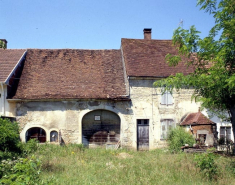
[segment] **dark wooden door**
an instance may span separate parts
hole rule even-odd
[[[149,125],[137,125],[137,149],[140,150],[149,150]]]

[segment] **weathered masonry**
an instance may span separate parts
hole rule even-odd
[[[165,146],[165,140],[170,129],[181,123],[188,114],[197,112],[200,104],[191,101],[192,89],[177,92],[161,94],[160,89],[153,87],[155,81],[180,72],[188,74],[194,71],[182,63],[176,67],[169,67],[165,62],[165,55],[169,53],[176,54],[177,50],[172,45],[172,40],[156,40],[151,38],[151,29],[144,29],[144,39],[121,39],[121,49],[111,50],[54,49],[0,50],[0,59],[1,99],[0,104],[1,116],[15,117],[20,124],[21,131],[20,136],[23,143],[34,138],[42,142],[71,143],[82,143],[90,147],[104,146],[114,146],[118,143],[123,147],[141,150],[147,150]],[[9,67],[6,75],[3,66]]]

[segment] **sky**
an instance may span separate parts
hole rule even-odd
[[[173,31],[183,22],[181,25],[185,29],[189,29],[192,24],[196,26],[197,30],[201,31],[201,37],[207,36],[209,30],[214,25],[214,21],[213,17],[196,6],[197,0],[0,0],[0,38],[8,41],[7,49],[25,49],[29,48],[52,49],[62,49],[66,48],[73,49],[119,49],[121,44],[121,38],[126,38],[143,39],[143,28],[152,28],[152,39],[172,39]]]

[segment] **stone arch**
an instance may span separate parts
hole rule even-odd
[[[104,146],[107,144],[116,144],[120,139],[120,134],[121,120],[119,116],[119,115],[114,112],[108,110],[102,109],[98,109],[89,112],[83,116],[82,121],[82,142],[84,145],[95,146]]]
[[[31,139],[36,139],[41,143],[45,143],[46,141],[46,132],[43,128],[39,127],[32,127],[30,128],[26,131],[25,136],[26,142],[30,140]]]

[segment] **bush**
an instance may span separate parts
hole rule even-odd
[[[28,158],[21,158],[14,160],[3,160],[0,165],[1,172],[0,176],[1,175],[0,183],[3,184],[36,184],[38,183],[40,179],[39,177],[41,165],[41,162],[34,156],[32,156]]]
[[[33,152],[37,151],[38,147],[38,142],[39,144],[38,140],[34,139],[30,139],[27,143],[21,143],[21,149],[24,155],[26,155],[26,156],[33,153]]]
[[[0,155],[0,160],[2,159],[1,157],[10,155],[8,154],[11,153],[20,153],[21,151],[19,144],[20,143],[19,136],[19,130],[18,123],[14,122],[13,123],[9,120],[0,118]],[[6,154],[8,155],[5,155]]]
[[[191,134],[185,131],[185,129],[181,127],[176,127],[169,132],[168,139],[169,148],[171,152],[178,152],[182,149],[180,148],[186,144],[187,144],[192,147],[195,142],[195,140]]]
[[[201,172],[203,172],[204,175],[210,179],[208,180],[212,180],[215,179],[216,181],[216,176],[218,172],[218,167],[215,163],[215,158],[216,158],[215,154],[211,153],[202,153],[204,154],[199,154],[195,155],[195,159],[194,159],[196,163],[196,166],[199,167]]]

